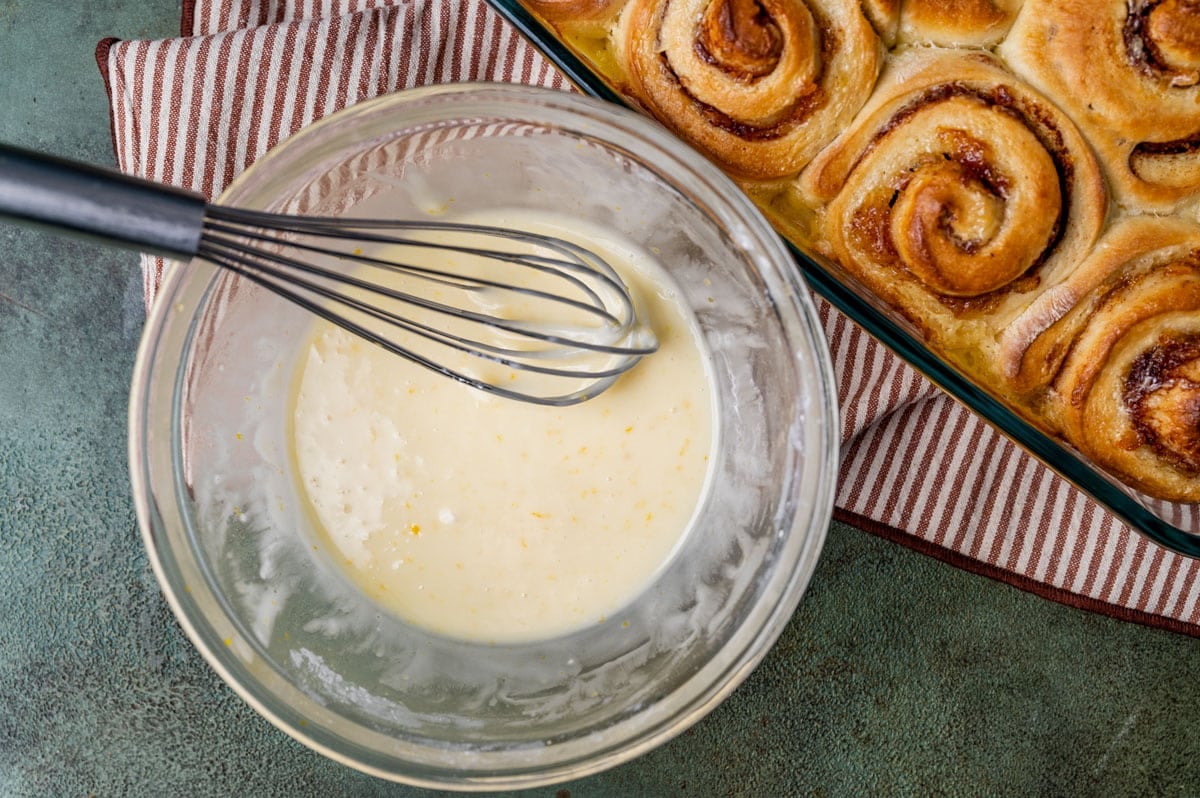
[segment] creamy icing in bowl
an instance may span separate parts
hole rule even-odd
[[[512,642],[551,638],[606,619],[638,596],[681,542],[699,505],[712,460],[714,412],[707,353],[678,286],[648,252],[570,217],[502,211],[471,218],[471,222],[554,236],[590,248],[629,283],[643,323],[653,330],[659,349],[597,397],[577,405],[553,408],[488,394],[402,359],[325,321],[317,322],[300,360],[290,434],[296,474],[313,513],[320,541],[313,546],[342,564],[350,581],[385,610],[437,634],[484,642]],[[406,262],[462,274],[466,267],[440,251],[426,251],[424,263],[410,255]],[[546,309],[491,307],[507,318],[535,318]],[[452,366],[461,372],[494,365],[461,353]],[[506,274],[515,285],[532,288],[534,274]]]
[[[837,427],[830,365],[808,295],[778,238],[728,180],[654,124],[620,109],[568,94],[511,86],[455,86],[412,91],[355,106],[295,136],[247,170],[221,201],[250,207],[322,214],[471,216],[504,209],[528,219],[571,218],[649,253],[663,269],[694,344],[710,403],[671,435],[707,452],[673,529],[637,577],[600,604],[521,630],[498,613],[474,629],[439,627],[374,597],[341,560],[307,492],[294,441],[297,382],[314,343],[312,319],[303,312],[198,262],[171,270],[152,312],[136,368],[131,403],[131,468],[140,524],[162,590],[197,648],[239,694],[284,731],[329,756],[376,775],[420,785],[472,789],[518,788],[575,778],[624,761],[678,734],[709,711],[747,675],[783,629],[815,566],[832,507]],[[395,528],[429,534],[454,527],[465,506],[441,498]],[[657,472],[677,465],[670,447],[665,460],[636,479],[645,496],[615,490],[604,507],[623,501],[639,513],[667,484]],[[670,375],[660,351],[636,367],[688,397],[699,395],[687,379]],[[488,501],[460,471],[455,499]],[[455,444],[450,466],[476,453],[467,438]],[[512,568],[497,553],[491,564],[508,578]],[[309,471],[329,465],[317,449]],[[395,575],[397,558],[378,558]]]

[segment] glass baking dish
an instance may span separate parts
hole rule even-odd
[[[1112,513],[1132,529],[1165,548],[1190,557],[1200,557],[1200,505],[1171,503],[1141,494],[1118,481],[1069,446],[1038,429],[953,364],[926,346],[910,323],[876,297],[853,276],[831,261],[784,237],[810,287],[944,391],[985,420],[997,430]],[[638,109],[637,103],[614,89],[606,80],[601,69],[561,39],[552,27],[516,0],[486,0],[562,71],[563,75],[581,91],[592,96]]]

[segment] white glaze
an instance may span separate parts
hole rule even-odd
[[[556,234],[600,252],[631,284],[661,348],[602,395],[572,408],[546,408],[493,397],[413,365],[322,321],[313,332],[296,390],[292,436],[297,473],[324,536],[317,547],[341,564],[352,581],[378,604],[407,621],[448,636],[496,642],[550,637],[607,618],[643,590],[680,542],[702,497],[715,437],[708,360],[693,321],[669,278],[647,254],[598,230],[508,214],[470,220]]]

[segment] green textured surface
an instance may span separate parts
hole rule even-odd
[[[777,647],[733,697],[685,735],[632,763],[583,781],[528,793],[547,796],[900,795],[1200,795],[1200,641],[1115,621],[1057,605],[953,568],[836,523],[809,593]],[[223,685],[185,639],[161,597],[140,544],[129,494],[125,448],[127,388],[142,317],[135,257],[0,226],[0,796],[87,795],[203,796],[432,795],[365,776],[320,757],[272,728]],[[107,107],[91,50],[101,36],[165,36],[177,32],[179,11],[174,0],[86,0],[78,4],[36,0],[0,0],[0,140],[111,164]]]

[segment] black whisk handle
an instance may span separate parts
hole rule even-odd
[[[125,175],[119,172],[25,150],[0,143],[0,215],[23,223],[43,225],[83,235],[98,237],[131,249],[178,258],[190,258],[198,250],[207,202],[204,196]]]

